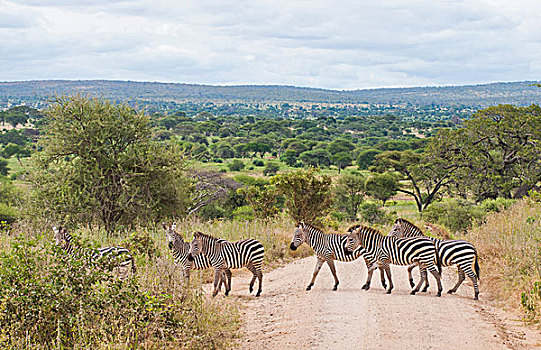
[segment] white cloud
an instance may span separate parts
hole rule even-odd
[[[510,1],[494,0],[458,1],[399,0],[379,1],[344,1],[336,2],[323,0],[301,1],[280,0],[198,1],[138,0],[134,1],[22,0],[14,1],[0,0],[0,80],[59,79],[113,79],[216,84],[284,84],[342,89],[395,86],[440,85],[538,79],[541,73],[541,4],[537,1]]]

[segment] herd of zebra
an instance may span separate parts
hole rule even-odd
[[[409,280],[412,289],[411,294],[415,294],[424,286],[422,291],[426,292],[429,286],[427,270],[436,278],[438,289],[437,296],[441,296],[442,289],[441,278],[441,268],[456,265],[458,269],[458,282],[448,293],[455,293],[467,276],[472,280],[474,289],[474,300],[478,299],[479,266],[477,252],[472,244],[463,240],[441,239],[425,236],[420,229],[405,219],[399,218],[395,222],[389,234],[385,236],[374,228],[358,225],[350,227],[347,234],[327,234],[315,226],[301,222],[297,224],[290,246],[290,250],[296,250],[301,244],[306,243],[314,250],[317,260],[313,276],[306,290],[311,289],[323,264],[327,262],[335,281],[333,290],[337,290],[339,282],[333,260],[348,262],[363,257],[368,269],[368,278],[362,289],[369,290],[374,270],[379,267],[382,285],[386,290],[389,295],[393,288],[390,264],[407,265]],[[215,271],[213,297],[225,284],[225,296],[231,291],[231,269],[247,268],[253,275],[249,287],[250,294],[257,278],[260,283],[255,296],[259,297],[262,291],[264,247],[260,242],[254,239],[245,239],[234,243],[195,231],[192,242],[186,242],[176,231],[176,224],[164,224],[167,243],[173,254],[175,265],[180,266],[184,277],[188,280],[191,269],[200,270],[213,267]],[[64,227],[53,227],[56,244],[71,256],[87,256],[96,262],[107,256],[114,256],[119,268],[130,267],[132,272],[136,271],[135,260],[126,248],[118,247],[111,247],[96,249],[83,248],[73,244],[71,236]],[[415,267],[419,267],[421,279],[415,286],[411,272]]]

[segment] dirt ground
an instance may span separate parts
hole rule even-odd
[[[444,295],[439,298],[435,296],[436,284],[432,277],[430,292],[411,296],[405,267],[393,266],[392,272],[395,288],[390,296],[385,293],[379,281],[379,271],[375,272],[371,290],[365,291],[360,289],[366,278],[367,271],[363,260],[347,263],[336,262],[340,284],[337,291],[332,291],[333,281],[329,268],[324,264],[312,291],[306,291],[316,260],[314,256],[294,262],[265,274],[262,296],[258,299],[248,294],[249,274],[236,272],[233,276],[233,290],[228,298],[241,302],[244,320],[243,335],[238,345],[242,349],[403,349],[410,348],[433,349],[541,349],[541,331],[533,327],[525,326],[515,316],[505,312],[483,299],[483,290],[491,287],[480,283],[480,301],[474,301],[472,282],[466,281],[453,296],[445,293],[456,281],[457,276],[454,268],[444,269]],[[224,298],[223,292],[216,298]]]

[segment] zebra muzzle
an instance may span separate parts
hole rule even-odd
[[[194,258],[192,254],[191,253],[187,255],[189,256],[187,257],[188,261],[194,261]]]
[[[290,245],[290,250],[295,251],[297,248],[292,241]]]

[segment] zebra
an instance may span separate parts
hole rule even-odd
[[[304,242],[313,249],[316,254],[317,258],[315,269],[313,273],[312,279],[306,289],[308,292],[313,287],[316,278],[323,264],[326,262],[329,267],[334,278],[334,283],[333,291],[337,290],[339,283],[336,273],[336,269],[334,264],[334,260],[346,262],[354,261],[362,255],[368,268],[374,264],[370,259],[364,248],[360,247],[349,253],[346,249],[348,235],[344,234],[326,234],[320,229],[312,225],[302,222],[298,222],[289,248],[294,251]],[[386,289],[386,283],[384,277],[383,270],[380,270],[381,274],[381,283]],[[353,230],[355,226],[349,229]]]
[[[430,271],[436,278],[438,286],[438,290],[437,297],[441,296],[442,287],[441,282],[441,263],[436,252],[435,244],[429,239],[424,237],[418,237],[398,239],[394,237],[383,236],[380,232],[375,229],[363,226],[359,226],[358,228],[349,233],[346,247],[346,251],[352,252],[360,246],[366,249],[368,253],[374,260],[374,264],[369,267],[367,283],[367,290],[369,288],[373,272],[376,267],[381,267],[386,271],[389,282],[389,287],[385,293],[390,294],[393,288],[391,273],[389,264],[404,265],[419,264],[421,271],[421,280],[417,286],[409,293],[413,295],[418,292],[423,281],[427,279],[427,274],[426,270]]]
[[[474,300],[478,300],[479,291],[478,284],[480,273],[476,248],[469,242],[462,240],[443,239],[427,237],[433,241],[436,246],[441,263],[443,267],[448,267],[453,265],[457,265],[458,271],[458,281],[454,287],[447,292],[450,294],[455,293],[464,280],[466,275],[472,280],[474,288]],[[410,237],[425,237],[422,231],[415,225],[403,218],[398,218],[388,236],[394,236],[399,238]],[[411,272],[416,265],[411,265],[408,270],[410,285],[413,285],[413,280]],[[423,292],[428,289],[428,278]],[[472,269],[473,266],[476,272]]]
[[[165,223],[161,223],[166,233],[166,237],[168,245],[173,255],[175,265],[180,265],[183,276],[189,281],[191,269],[202,270],[212,267],[206,255],[201,254],[192,261],[188,260],[190,249],[190,243],[184,241],[182,237],[176,232],[176,222],[169,225]],[[226,279],[223,281],[226,286],[225,295],[227,296],[229,293],[231,285],[231,271],[226,268],[225,273]],[[221,283],[219,288],[221,290]]]
[[[121,247],[107,247],[95,249],[81,247],[73,244],[72,241],[72,236],[68,233],[66,228],[53,226],[53,229],[55,241],[55,245],[60,247],[71,257],[76,257],[81,258],[88,257],[94,263],[100,262],[104,258],[118,259],[119,262],[117,267],[128,267],[131,265],[132,274],[136,272],[135,258],[130,254],[128,249]]]
[[[254,239],[246,239],[235,242],[231,242],[213,237],[197,231],[193,234],[194,237],[190,245],[190,251],[188,259],[192,261],[202,254],[206,255],[215,271],[215,275],[213,297],[218,293],[218,288],[224,273],[230,269],[237,269],[245,267],[252,272],[253,276],[249,286],[249,292],[252,292],[256,277],[259,281],[259,285],[258,290],[255,296],[259,297],[262,291],[262,284],[263,276],[261,268],[264,256],[264,247],[260,242]],[[226,290],[231,288],[226,285]]]

